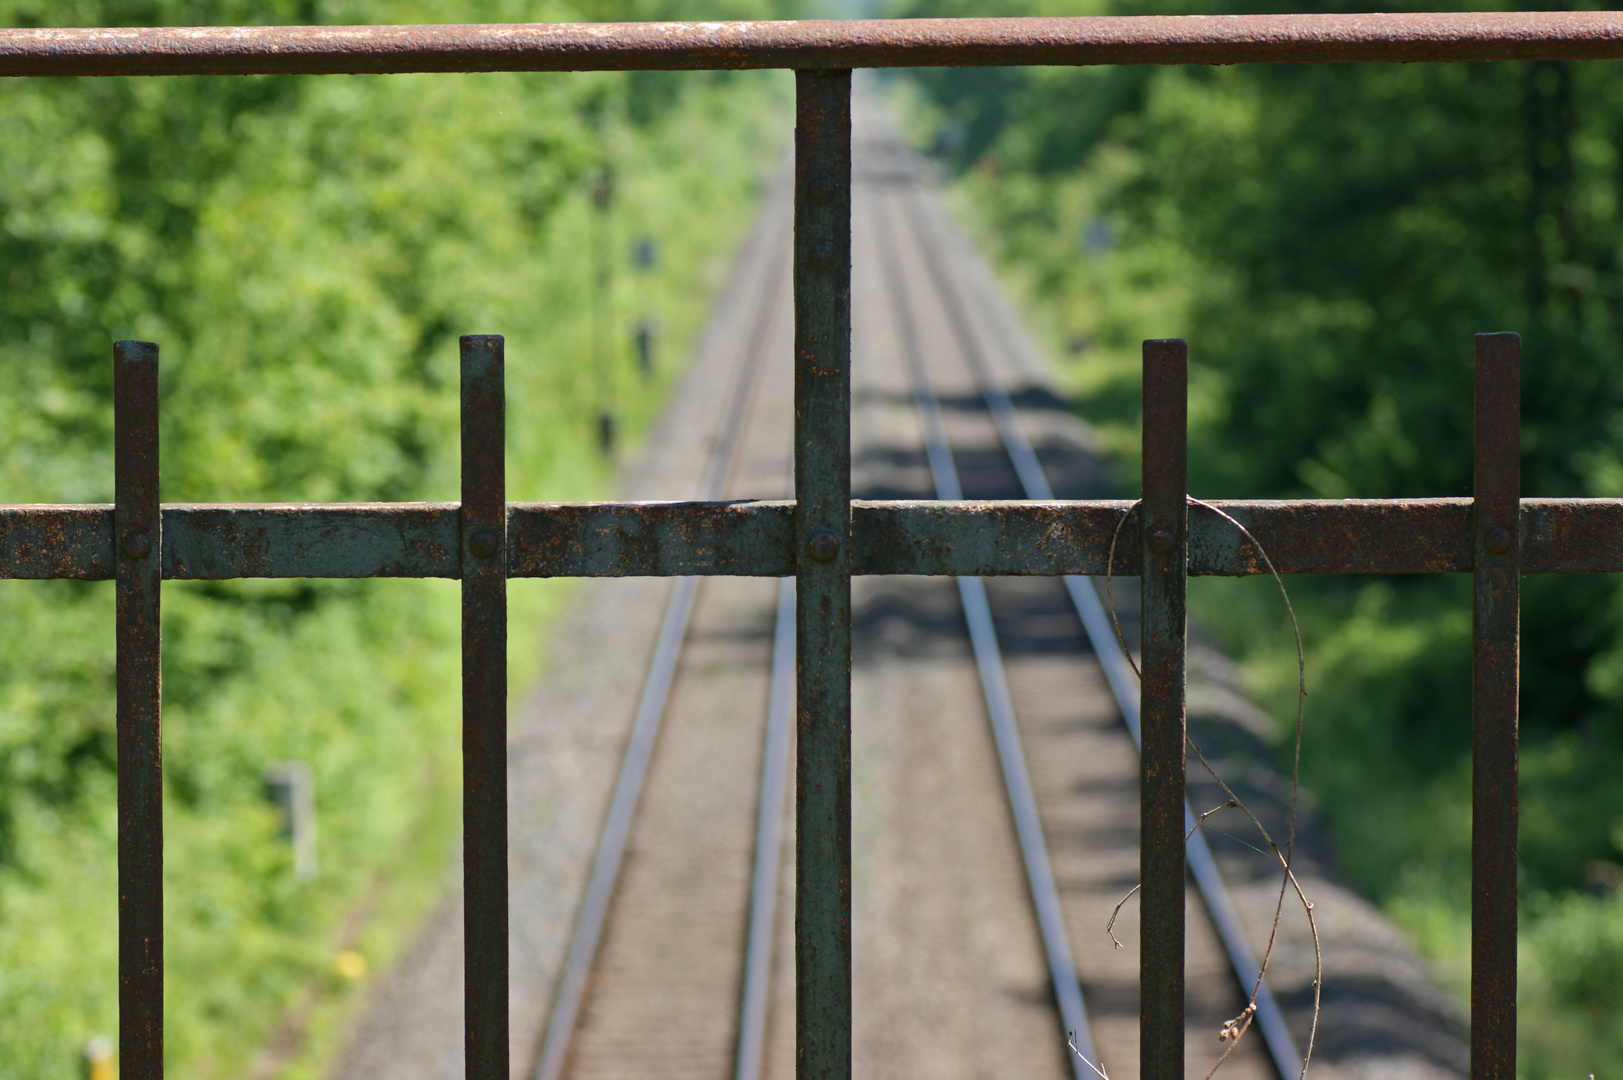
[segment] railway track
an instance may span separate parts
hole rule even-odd
[[[1094,1072],[1066,1047],[1066,1034],[1115,1080],[1138,1076],[1137,912],[1117,920],[1115,949],[1102,927],[1138,877],[1137,690],[1087,579],[857,578],[853,584],[853,1058],[858,1075],[954,1077],[1010,1076],[1088,1079]],[[793,582],[721,577],[591,584],[595,616],[572,621],[592,638],[561,649],[567,666],[514,730],[514,1061],[526,1079],[661,1076],[785,1080],[794,1074],[793,821],[788,796],[793,735]],[[869,110],[857,109],[853,187],[853,494],[862,498],[1095,498],[1116,494],[1076,430],[1055,439],[1051,411],[1015,404],[1010,391],[1042,379],[983,271],[919,180],[919,163]],[[740,259],[710,341],[648,454],[655,483],[633,482],[634,495],[783,499],[793,493],[788,200],[780,190]],[[353,1041],[338,1077],[440,1080],[460,1074],[460,998],[452,992],[461,917],[453,894]],[[1202,1077],[1223,1048],[1213,1036],[1242,1008],[1256,965],[1209,851],[1198,835],[1192,846],[1186,971],[1189,1075]],[[1343,1033],[1407,1039],[1404,1076],[1454,1076],[1454,1044],[1432,1038],[1444,1009],[1405,988]],[[1278,1009],[1262,996],[1258,1027],[1222,1069],[1237,1080],[1296,1077],[1299,1061]],[[1344,959],[1382,977],[1407,964],[1410,989],[1425,981],[1412,956],[1370,910]],[[1253,874],[1239,911],[1256,937],[1272,887]],[[1299,1032],[1303,943],[1287,944],[1273,970],[1292,966]],[[638,685],[628,685],[626,656],[649,657]],[[669,489],[676,477],[702,475],[698,492]],[[1131,635],[1132,585],[1116,590]]]
[[[957,354],[968,371],[1019,485],[1015,490],[993,481],[980,496],[1051,500],[1056,497],[1009,396],[993,374],[985,353],[987,347],[1008,349],[1008,333],[984,335],[969,317],[974,302],[947,271],[951,256],[919,195],[918,184],[903,181],[893,194],[891,211],[875,234],[884,236],[891,251],[880,253],[892,308],[906,327],[904,341],[939,498],[964,498],[949,446],[945,424],[925,366],[897,249],[905,241],[913,246],[952,332]],[[1288,1079],[1301,1072],[1303,1059],[1266,980],[1259,980],[1259,965],[1204,834],[1195,828],[1196,814],[1186,805],[1189,872],[1236,979],[1246,996],[1257,986],[1255,1024],[1277,1074]],[[1137,679],[1118,644],[1094,585],[1082,576],[1060,579],[1135,747],[1140,743]],[[965,610],[994,726],[1010,733],[1016,730],[984,582],[961,579]],[[1057,999],[1069,1028],[1086,1023],[1080,1004],[1071,1005],[1075,968],[1059,960],[1070,956],[1062,920],[1041,917]],[[1027,859],[1040,912],[1045,911],[1053,886],[1045,851]],[[875,152],[903,162],[891,175],[905,177],[918,173],[915,161],[893,136]],[[1014,788],[1029,788],[1022,755],[1013,765],[1022,775],[1010,781],[1012,800]],[[1092,1043],[1084,1030],[1077,1037],[1078,1050],[1090,1061],[1096,1060]]]
[[[793,706],[793,589],[788,580],[767,593],[754,581],[678,579],[667,603],[533,1076],[535,1080],[642,1075],[780,1077],[792,1069],[792,982],[784,977],[787,894],[782,870]],[[1002,1027],[1047,1037],[1022,1040],[1020,1072],[1088,1078],[1101,1055],[1115,1078],[1131,1078],[1136,1054],[1120,1004],[1125,978],[1079,974],[1071,933],[1101,934],[1089,896],[1052,865],[1046,833],[1079,808],[1027,766],[1028,750],[1043,758],[1084,748],[1021,735],[1016,701],[1040,693],[1044,673],[1005,663],[999,624],[1030,650],[1032,601],[1052,612],[1054,589],[1070,595],[1082,622],[1046,642],[1070,666],[1098,666],[1098,601],[1086,580],[1020,582],[1015,594],[975,578],[955,582],[989,739],[957,752],[979,753],[978,835],[957,858],[1002,841],[1019,856],[974,860],[1006,880],[965,886],[951,852],[914,889],[974,894],[944,916],[1004,923],[1001,947],[1025,956],[1024,972],[1011,980],[1027,1000]],[[917,198],[914,160],[869,120],[862,120],[854,195],[858,234],[855,439],[872,426],[894,462],[921,458],[930,482],[921,492],[916,459],[907,482],[868,476],[868,494],[1053,498],[1006,393],[997,385]],[[750,327],[729,388],[699,497],[784,497],[790,485],[787,367],[766,361],[787,351],[787,234],[780,225],[763,258]],[[1009,995],[1011,978],[994,963],[957,971],[968,992],[926,991],[924,1003],[897,1001],[896,986],[912,984],[867,960],[890,953],[906,968],[912,950],[865,949],[864,922],[881,937],[910,939],[907,928],[887,927],[883,860],[864,860],[858,824],[857,1060],[925,1066],[992,997]],[[964,428],[977,398],[1017,489],[984,459],[960,475]],[[1238,984],[1227,975],[1228,994],[1191,1008],[1191,1026],[1205,1026],[1240,1011]],[[1113,692],[1131,729],[1137,701],[1108,662],[1092,696]],[[714,724],[718,687],[685,694],[684,674],[727,685],[736,724]],[[932,591],[938,583],[890,582],[856,612],[894,605],[897,591]],[[1248,1048],[1225,1066],[1232,1076],[1274,1076],[1265,1059]],[[879,1047],[878,1031],[922,1033],[927,1044],[895,1055]],[[1191,935],[1191,974],[1216,968],[1199,931]],[[896,433],[902,387],[917,425],[912,439]],[[995,754],[1000,809],[990,806],[987,764]],[[1119,864],[1111,878],[1120,889],[1123,851],[1100,851],[1097,862]],[[929,771],[914,755],[886,755],[904,771]],[[1085,999],[1105,1000],[1097,1042]],[[953,387],[955,423],[943,408],[936,382]],[[1217,934],[1243,969],[1249,947]],[[1047,976],[1045,994],[1032,985],[1033,952]],[[1226,903],[1219,883],[1206,882],[1220,916]],[[1007,879],[1015,862],[1024,869],[1024,894]],[[968,1072],[979,1073],[1011,1061],[995,1055]],[[950,780],[969,770],[936,763]],[[907,817],[930,817],[922,799]],[[876,827],[900,821],[881,810]],[[1082,1056],[1066,1052],[1067,1032]],[[1129,815],[1137,799],[1118,799]]]
[[[718,1076],[743,1055],[732,1045],[735,1031],[758,1047],[764,1023],[764,960],[745,965],[738,957],[748,943],[758,956],[770,956],[793,685],[792,583],[677,578],[666,606],[533,1076],[537,1079],[627,1075]],[[780,212],[759,255],[748,333],[743,336],[698,498],[785,497],[791,465],[787,440],[773,454],[772,437],[787,430],[785,373],[769,360],[788,352],[788,229]],[[769,622],[779,641],[761,657],[756,614],[771,597],[790,620],[784,635],[782,614]],[[762,718],[771,732],[760,764],[752,761]],[[771,702],[767,719],[752,714],[757,701]],[[768,686],[759,686],[758,669],[770,666]],[[757,829],[739,828],[757,810]],[[753,1003],[739,1025],[740,1000]],[[741,933],[753,908],[754,924]]]

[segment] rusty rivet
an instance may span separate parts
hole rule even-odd
[[[807,540],[806,549],[809,557],[819,563],[831,563],[839,553],[839,540],[835,533],[827,528],[818,528],[811,533]]]
[[[1501,526],[1495,525],[1490,527],[1484,532],[1483,539],[1484,547],[1488,553],[1496,555],[1505,554],[1511,547],[1511,538],[1509,532]]]
[[[808,186],[808,194],[811,202],[816,205],[822,206],[830,204],[833,200],[835,191],[833,182],[825,177],[818,177],[811,180]]]
[[[479,527],[472,530],[468,538],[469,548],[475,556],[482,558],[489,558],[496,553],[499,543],[498,538],[494,530],[486,527]]]
[[[1163,521],[1152,526],[1147,535],[1148,546],[1154,554],[1165,557],[1173,553],[1176,545],[1176,539],[1172,528]]]
[[[122,545],[125,555],[132,560],[144,559],[151,552],[153,544],[151,532],[146,529],[142,528],[133,528],[125,534]]]
[[[822,241],[812,245],[809,258],[811,268],[821,272],[830,272],[835,266],[835,249],[833,243]]]

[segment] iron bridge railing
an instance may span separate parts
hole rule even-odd
[[[157,345],[115,343],[115,502],[111,505],[0,505],[0,577],[116,581],[120,1064],[126,1080],[161,1078],[163,1040],[160,587],[162,580],[300,577],[438,577],[462,579],[466,1076],[471,1080],[508,1080],[506,582],[509,577],[728,575],[797,577],[796,952],[797,1075],[806,1080],[844,1080],[851,1072],[850,803],[851,575],[1102,575],[1115,528],[1130,502],[863,502],[850,499],[850,76],[852,67],[1603,59],[1623,57],[1623,13],[1583,12],[568,25],[0,30],[0,76],[56,76],[793,67],[797,72],[794,253],[795,502],[523,504],[505,501],[502,338],[461,338],[461,502],[340,505],[159,504]],[[1519,339],[1512,333],[1476,337],[1475,499],[1216,502],[1263,544],[1281,574],[1472,573],[1474,585],[1471,1069],[1474,1080],[1515,1080],[1517,737],[1519,573],[1623,573],[1623,500],[1519,498]],[[1186,577],[1266,573],[1258,551],[1210,512],[1190,516],[1186,499],[1186,344],[1166,339],[1144,344],[1142,501],[1121,536],[1112,573],[1142,578],[1141,1075],[1152,1080],[1183,1076]]]

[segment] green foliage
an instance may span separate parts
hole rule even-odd
[[[1532,959],[1524,977],[1542,993],[1533,996],[1522,1026],[1526,1048],[1522,1057],[1531,1058],[1538,1070],[1550,1075],[1581,1075],[1593,1069],[1597,1061],[1623,1061],[1623,1031],[1617,1023],[1616,993],[1623,980],[1623,899],[1569,895],[1546,905],[1526,936],[1523,952]]]
[[[507,335],[511,499],[599,496],[611,474],[595,443],[603,389],[590,358],[605,352],[620,429],[634,438],[657,407],[698,327],[760,184],[788,139],[787,81],[776,75],[491,75],[441,76],[11,80],[0,91],[0,262],[8,281],[0,301],[0,498],[7,502],[111,500],[110,342],[132,336],[160,342],[164,501],[456,499],[458,333]],[[376,970],[398,952],[443,872],[458,821],[457,593],[454,582],[171,583],[164,595],[168,1068],[179,1076],[242,1074],[292,1003],[315,1001],[309,1052],[287,1075],[312,1075],[360,994],[333,970],[336,949],[357,947]],[[112,589],[92,582],[5,582],[0,595],[11,631],[0,638],[0,1079],[70,1077],[85,1039],[117,1030]],[[745,0],[693,10],[681,3],[601,0],[575,8],[518,0],[350,2],[212,0],[0,0],[5,25],[200,24],[772,15],[773,6]],[[266,765],[302,760],[314,771],[320,822],[320,875],[298,883],[261,786]],[[524,583],[512,589],[514,691],[537,665],[535,628],[565,593],[563,585]],[[592,251],[605,251],[615,271],[607,341],[593,342]],[[645,314],[660,322],[659,368],[647,379],[633,369],[630,326]],[[618,179],[607,219],[592,209],[590,185],[606,169]],[[656,266],[634,271],[628,249],[644,236],[658,246]]]
[[[1532,496],[1623,494],[1623,70],[1613,63],[1026,69],[919,73],[924,144],[955,171],[952,195],[971,227],[979,228],[1056,351],[1080,410],[1101,432],[1127,488],[1136,487],[1140,340],[1185,336],[1191,342],[1191,490],[1206,497],[1394,497],[1470,494],[1472,333],[1516,329],[1523,334],[1523,489]],[[1468,938],[1456,932],[1468,910],[1470,593],[1466,582],[1441,580],[1299,581],[1290,583],[1306,629],[1310,696],[1303,774],[1339,839],[1350,874],[1418,936],[1448,972],[1464,971]],[[1549,1016],[1574,983],[1563,972],[1602,971],[1620,908],[1580,894],[1623,859],[1623,591],[1609,578],[1528,578],[1523,583],[1522,869],[1526,895],[1554,899],[1527,908],[1525,946],[1534,967],[1554,974],[1528,981],[1524,1016]],[[1294,655],[1276,602],[1243,583],[1200,583],[1194,609],[1229,646],[1243,656],[1274,712],[1293,712]],[[1605,1033],[1623,1005],[1623,980],[1576,974],[1592,1006],[1555,1027],[1526,1022],[1524,1066],[1533,1077],[1623,1061],[1615,1036]],[[906,14],[997,14],[956,0],[912,0]],[[1004,0],[1003,13],[1059,14],[1045,0]],[[1595,968],[1558,961],[1594,936]],[[1133,0],[1097,5],[1096,13],[1135,13]],[[1179,5],[1185,11],[1222,12],[1220,4]]]

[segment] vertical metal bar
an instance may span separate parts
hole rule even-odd
[[[1183,340],[1158,340],[1143,344],[1142,502],[1140,508],[1141,566],[1142,733],[1141,840],[1141,1075],[1147,1080],[1171,1080],[1184,1074],[1185,817],[1185,675],[1187,531],[1187,346]]]
[[[850,725],[850,188],[851,160],[850,71],[797,71],[794,275],[795,455],[797,568],[796,977],[797,1077],[801,1080],[846,1080],[851,1070],[850,805],[851,730]]]
[[[461,337],[461,418],[462,640],[464,815],[465,1056],[467,1080],[509,1080],[508,993],[507,738],[507,570],[505,481],[504,340],[498,335]]]
[[[1471,1074],[1474,1080],[1514,1080],[1516,1073],[1516,1016],[1519,618],[1519,456],[1520,338],[1512,332],[1475,336],[1475,483],[1474,576]]]
[[[125,1080],[157,1080],[163,1076],[163,837],[161,736],[161,518],[159,502],[158,345],[123,340],[114,344],[115,466],[115,533],[119,546],[116,573],[116,639],[119,932],[119,1065]]]

